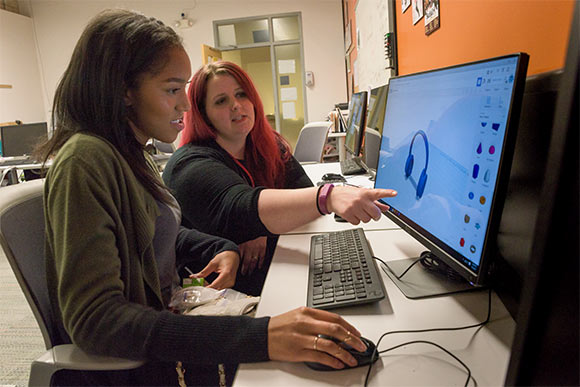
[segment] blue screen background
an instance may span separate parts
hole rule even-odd
[[[391,79],[385,114],[385,119],[375,187],[396,189],[399,195],[384,200],[393,210],[401,213],[464,257],[464,264],[476,271],[480,263],[498,171],[513,88],[517,58],[509,57],[501,59],[404,77]],[[404,173],[412,138],[420,130],[424,131],[428,139],[429,155],[424,193],[421,197],[417,197],[417,185],[426,163],[425,140],[417,134],[412,147],[414,163],[411,175],[407,178]]]

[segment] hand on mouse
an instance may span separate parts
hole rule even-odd
[[[360,339],[360,332],[338,315],[330,312],[304,307],[302,307],[271,318],[268,327],[268,346],[269,356],[271,360],[299,362],[317,362],[338,369],[344,368],[346,364],[352,367],[357,365],[356,359],[341,346],[334,341],[318,336],[323,335],[335,338],[339,343],[344,343],[359,351],[366,351],[366,346]]]

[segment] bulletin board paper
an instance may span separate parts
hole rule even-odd
[[[294,87],[289,87],[285,88],[280,88],[281,94],[281,100],[284,101],[296,101],[297,99],[297,89]]]
[[[291,74],[295,73],[295,60],[279,60],[278,63],[278,70],[280,74],[284,74],[291,73]]]
[[[293,102],[284,102],[282,105],[283,115],[283,119],[296,119],[296,114],[295,103]]]

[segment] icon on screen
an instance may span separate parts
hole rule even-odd
[[[473,245],[471,245],[470,248],[471,253],[475,253],[476,251],[476,247]]]
[[[467,214],[465,214],[464,219],[464,221],[466,224],[470,222],[470,216]]]
[[[492,129],[496,131],[498,131],[500,126],[500,123],[492,123]]]
[[[478,77],[477,80],[477,85],[475,86],[480,87],[482,83],[482,77]]]
[[[474,197],[474,193],[473,192],[469,192],[468,195],[469,199],[473,199]]]
[[[477,179],[477,178],[479,174],[479,168],[480,168],[478,164],[474,164],[472,175],[473,179]]]
[[[464,238],[461,238],[459,243],[461,247],[464,247],[465,243],[465,242]]]
[[[479,201],[481,202],[479,203],[483,205],[486,203],[486,199],[485,196],[481,195]]]
[[[489,148],[489,154],[493,155],[494,154],[496,150],[494,145],[491,145]]]
[[[481,122],[481,126],[484,127],[486,127],[487,123],[488,122]]]
[[[476,152],[478,153],[476,154],[481,154],[482,152],[482,146],[481,141],[478,146]]]
[[[485,173],[484,174],[484,182],[489,183],[491,175],[491,173],[490,169],[487,169]]]

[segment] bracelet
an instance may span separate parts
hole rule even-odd
[[[317,202],[317,206],[319,210],[320,213],[324,215],[330,214],[330,211],[328,211],[327,206],[327,199],[334,186],[333,184],[324,184],[320,190],[319,191]]]
[[[320,185],[318,188],[316,196],[316,205],[317,209],[321,216],[322,215],[326,215],[326,214],[322,212],[320,208],[319,201],[320,192],[323,187],[323,185]]]

